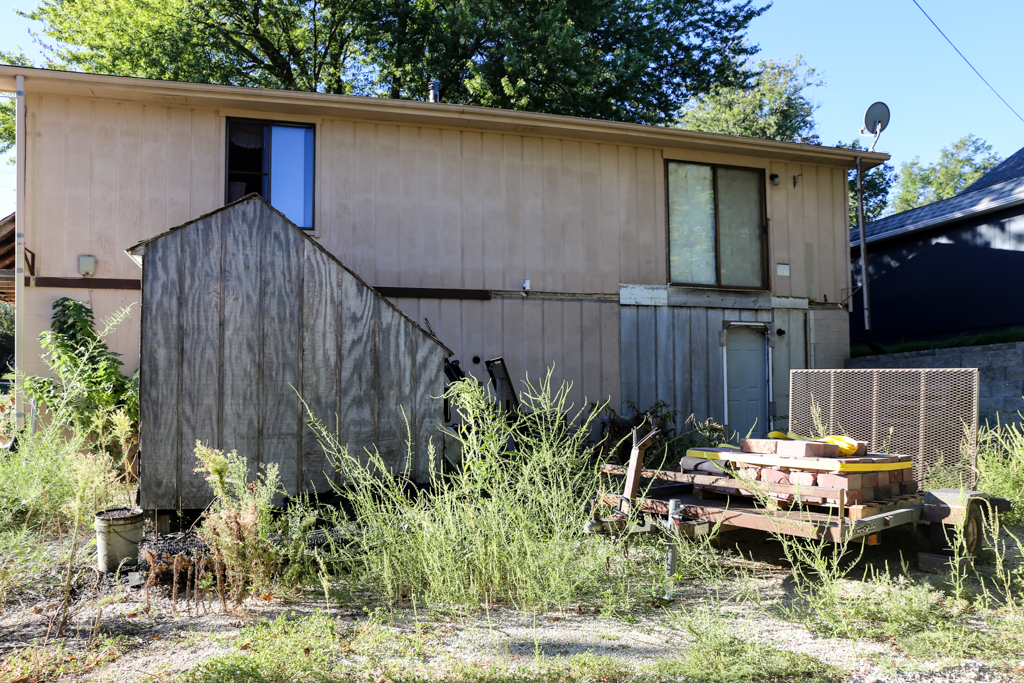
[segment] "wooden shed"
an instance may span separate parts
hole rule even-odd
[[[438,429],[443,420],[444,361],[450,351],[263,199],[254,194],[127,249],[143,267],[140,370],[141,504],[145,509],[203,509],[213,497],[202,475],[195,473],[194,444],[198,441],[245,456],[254,477],[258,464],[277,463],[288,492],[328,489],[331,470],[315,433],[309,428],[303,400],[317,417],[337,428],[341,442],[360,450],[375,445],[392,467],[421,482],[429,479],[428,440],[440,441]],[[413,456],[407,459],[408,430],[412,432]]]

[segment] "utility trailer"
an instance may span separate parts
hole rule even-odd
[[[884,530],[907,525],[927,525],[933,553],[947,551],[950,538],[961,537],[966,554],[977,554],[983,539],[985,514],[1009,510],[1010,502],[963,486],[920,489],[929,472],[937,472],[947,479],[974,482],[977,424],[977,370],[935,375],[936,371],[792,371],[790,416],[812,416],[834,429],[838,415],[863,418],[839,426],[853,437],[868,436],[853,457],[839,457],[837,447],[796,442],[782,444],[764,439],[741,439],[741,448],[691,449],[679,471],[646,469],[643,457],[658,430],[640,438],[634,429],[631,456],[628,466],[605,465],[601,472],[609,479],[625,479],[621,495],[608,495],[596,502],[615,510],[602,518],[597,504],[586,531],[616,536],[644,533],[666,533],[671,537],[705,535],[716,527],[721,531],[745,528],[838,543],[858,542],[877,545]],[[868,452],[881,435],[911,452],[906,455]],[[934,444],[955,444],[954,449],[933,449]],[[907,431],[919,435],[917,444],[906,438]],[[805,388],[813,386],[823,402]],[[859,395],[847,388],[868,388]],[[810,406],[793,404],[803,398]]]

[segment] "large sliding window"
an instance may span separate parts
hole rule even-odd
[[[762,170],[694,164],[670,161],[667,165],[670,282],[680,284],[746,288],[766,288],[765,255],[764,180]]]
[[[300,228],[313,229],[314,179],[314,130],[312,126],[240,119],[228,119],[227,176],[227,201],[231,202],[251,193],[258,193]]]

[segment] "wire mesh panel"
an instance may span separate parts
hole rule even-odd
[[[915,455],[914,477],[923,488],[974,487],[976,476],[979,372],[974,368],[944,369],[791,370],[789,428],[801,435],[843,434],[868,443],[870,452]]]

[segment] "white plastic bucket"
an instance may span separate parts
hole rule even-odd
[[[97,566],[100,572],[115,572],[124,560],[129,564],[136,564],[138,557],[138,547],[143,539],[143,530],[144,518],[142,509],[132,509],[123,508],[102,511],[95,514],[94,523],[97,539]]]

